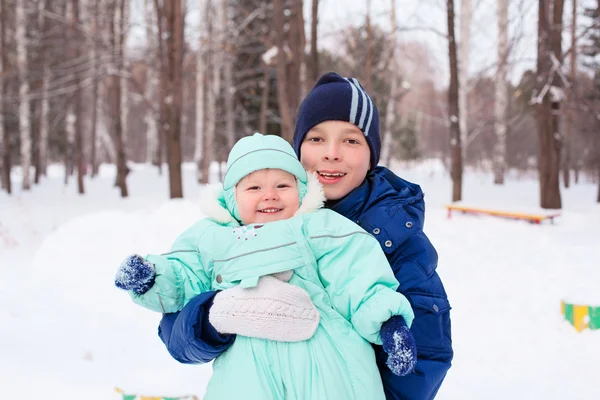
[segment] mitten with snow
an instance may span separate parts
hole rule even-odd
[[[141,295],[145,293],[153,286],[155,278],[155,271],[154,264],[146,260],[142,257],[136,254],[134,254],[126,258],[121,264],[115,276],[115,284],[119,289],[130,290],[139,295]]]
[[[386,363],[389,369],[397,376],[403,376],[408,374],[413,371],[417,360],[417,352],[414,338],[402,316],[393,316],[383,324],[380,333],[384,351],[389,355]]]

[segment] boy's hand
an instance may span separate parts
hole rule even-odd
[[[417,352],[414,338],[402,316],[394,316],[382,325],[380,334],[384,350],[388,355],[388,359],[386,363],[389,368],[395,375],[400,376],[406,375],[414,370],[417,359]]]
[[[115,276],[115,284],[119,289],[130,290],[139,295],[146,293],[154,284],[155,274],[154,264],[135,254],[126,258],[121,264]]]

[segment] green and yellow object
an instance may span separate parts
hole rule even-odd
[[[576,304],[571,304],[561,300],[561,312],[567,321],[573,325],[578,332],[581,332],[586,329],[595,330],[600,329],[600,306],[595,306]]]

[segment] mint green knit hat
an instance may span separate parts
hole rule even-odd
[[[239,140],[233,147],[230,152],[227,163],[227,168],[223,183],[223,200],[227,209],[237,220],[241,220],[235,198],[235,187],[240,180],[251,173],[263,169],[281,169],[297,177],[300,200],[301,204],[307,190],[307,174],[297,157],[291,145],[281,137],[274,135],[265,135],[256,133],[251,136],[247,136]]]

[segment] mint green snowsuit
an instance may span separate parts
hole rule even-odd
[[[330,210],[321,209],[281,221],[243,226],[232,220],[220,223],[210,219],[201,220],[177,238],[168,254],[147,256],[155,266],[157,275],[154,286],[143,295],[132,295],[136,303],[155,311],[166,313],[180,311],[186,303],[201,292],[226,289],[238,285],[253,287],[261,276],[293,269],[293,275],[289,283],[305,289],[321,315],[319,326],[311,339],[300,342],[281,342],[238,336],[231,348],[213,362],[213,373],[204,399],[295,400],[366,400],[386,399],[371,343],[381,344],[379,333],[382,323],[394,315],[402,315],[410,326],[414,315],[406,298],[396,291],[398,283],[378,242],[356,224]]]

